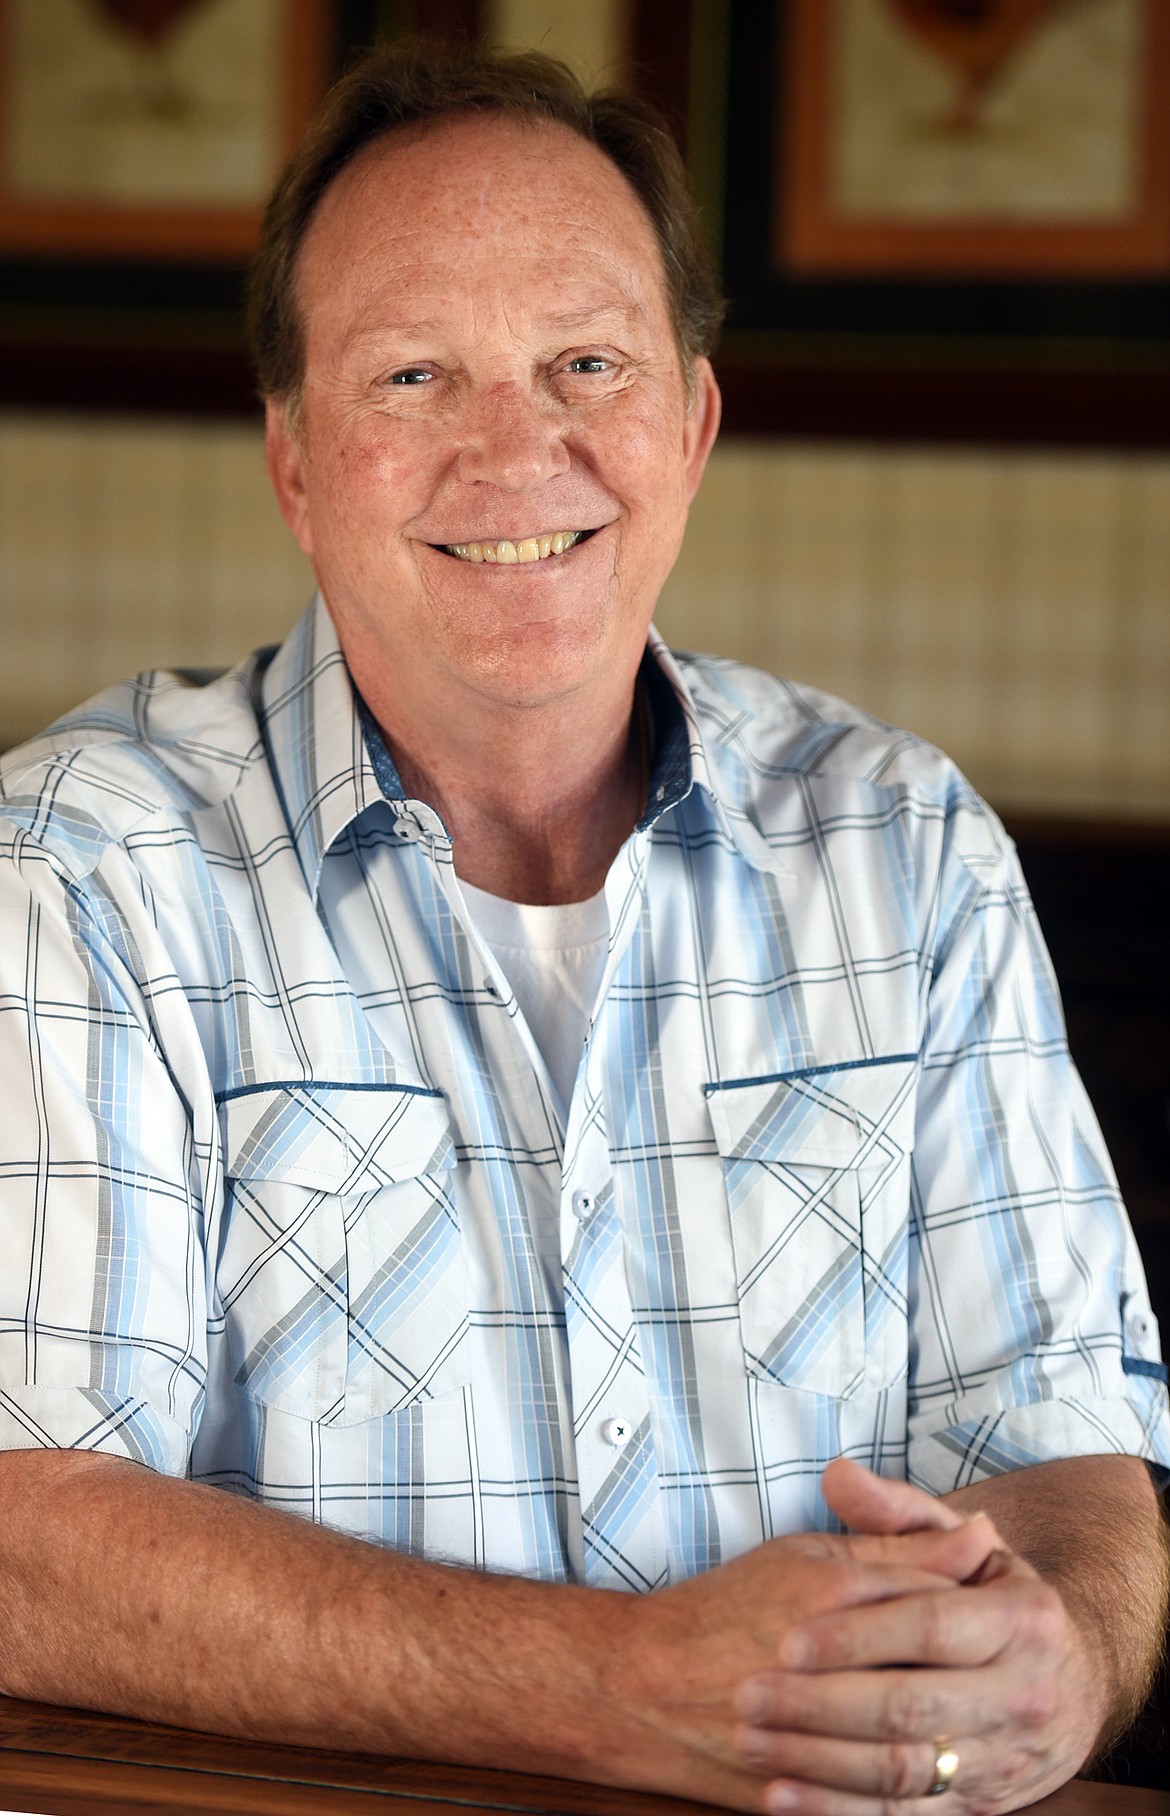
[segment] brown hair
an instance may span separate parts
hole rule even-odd
[[[296,269],[299,251],[317,205],[334,179],[367,145],[400,127],[426,124],[461,112],[493,111],[537,122],[559,122],[599,148],[626,177],[648,214],[662,254],[668,304],[687,375],[695,357],[710,353],[724,313],[679,154],[667,127],[651,108],[634,98],[610,90],[589,95],[565,64],[533,51],[518,54],[440,49],[416,42],[378,48],[366,54],[330,91],[309,131],[283,173],[266,212],[249,282],[248,317],[261,394],[296,399],[303,376],[303,341],[296,295]]]

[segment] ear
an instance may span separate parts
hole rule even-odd
[[[290,421],[288,401],[269,398],[266,404],[265,454],[268,473],[284,518],[303,552],[311,558],[313,551],[306,479],[306,458],[301,441]]]
[[[721,416],[721,395],[709,361],[704,357],[694,362],[693,395],[684,425],[684,457],[688,487],[688,502],[694,498],[719,428]]]

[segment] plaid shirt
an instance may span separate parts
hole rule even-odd
[[[0,1445],[94,1448],[219,1485],[381,1542],[482,1567],[642,1590],[709,1567],[773,1534],[828,1524],[817,1477],[840,1451],[939,1491],[1054,1455],[1120,1450],[1170,1461],[1164,1378],[1140,1267],[1092,1117],[1067,1054],[1055,990],[1013,854],[991,814],[938,753],[831,700],[723,661],[671,658],[654,642],[657,748],[646,817],[615,858],[606,885],[611,947],[566,1123],[509,987],[464,909],[442,821],[403,791],[375,727],[364,724],[328,616],[318,602],[276,654],[262,653],[208,686],[159,673],[103,695],[5,764],[0,803]]]

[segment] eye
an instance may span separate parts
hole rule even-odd
[[[611,369],[611,362],[602,355],[587,355],[573,358],[567,363],[567,370],[573,375],[590,375],[603,374]]]
[[[388,374],[384,382],[391,386],[400,387],[408,387],[426,384],[432,380],[433,374],[425,368],[408,367]]]

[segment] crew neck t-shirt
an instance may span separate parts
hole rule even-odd
[[[604,889],[585,901],[560,905],[534,905],[514,902],[486,892],[461,880],[460,886],[471,916],[506,977],[545,1063],[559,1098],[562,1119],[566,1118],[588,1025],[603,972],[608,943],[609,921]]]

